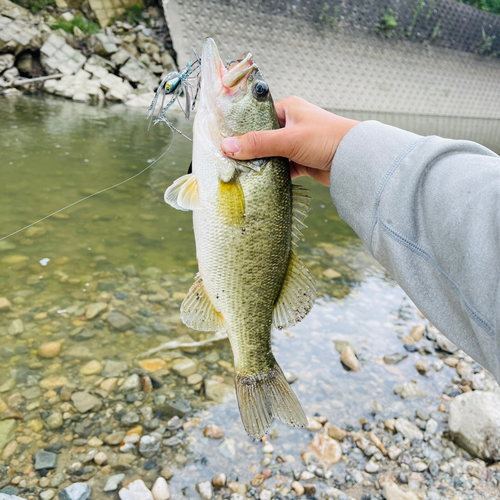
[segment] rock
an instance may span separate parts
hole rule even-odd
[[[425,392],[421,389],[415,384],[411,383],[405,383],[394,388],[394,393],[400,395],[400,397],[404,399],[417,398],[422,398],[426,396]]]
[[[355,372],[359,370],[360,366],[359,362],[352,349],[350,345],[346,345],[343,349],[341,353],[341,361],[346,367]]]
[[[455,368],[458,364],[458,358],[454,357],[448,357],[444,359],[444,363],[448,366]]]
[[[323,433],[316,434],[309,446],[309,449],[316,454],[319,459],[325,466],[329,467],[339,462],[342,457],[342,447],[338,442],[327,435]]]
[[[59,500],[86,500],[90,497],[91,493],[91,488],[88,484],[84,483],[74,483],[63,490],[59,494]]]
[[[114,446],[119,445],[123,440],[125,436],[125,432],[121,431],[116,431],[104,437],[104,442],[109,445]]]
[[[113,311],[108,314],[106,319],[113,329],[120,331],[124,331],[132,329],[134,325],[128,317],[121,313],[117,311]]]
[[[477,390],[462,394],[454,398],[451,403],[448,422],[450,430],[456,437],[459,444],[476,457],[490,461],[500,461],[500,392],[488,392]]]
[[[126,62],[131,56],[131,54],[126,50],[122,48],[119,49],[119,50],[111,55],[111,61],[118,66],[121,66],[126,63]]]
[[[196,484],[196,489],[203,500],[211,500],[213,496],[213,487],[211,482],[209,481],[205,481],[200,483]]]
[[[321,423],[317,420],[316,419],[311,417],[307,417],[308,421],[308,424],[306,425],[306,429],[315,432],[320,431],[323,427]]]
[[[108,458],[106,454],[105,453],[101,451],[96,454],[93,459],[96,464],[98,465],[102,465],[106,462]]]
[[[16,427],[15,420],[11,419],[7,419],[9,420],[0,421],[0,451],[2,451],[9,442],[13,439]]]
[[[141,437],[139,444],[139,453],[146,458],[150,458],[156,454],[157,454],[160,448],[160,443],[154,436],[150,435],[146,435]]]
[[[65,39],[58,35],[52,33],[40,49],[41,59],[41,63],[48,74],[54,74],[59,72],[65,75],[72,75],[82,68],[86,61],[85,56],[80,52],[74,49],[66,43]]]
[[[35,226],[27,229],[25,233],[26,237],[31,238],[38,238],[46,234],[46,228],[45,228],[41,226]]]
[[[60,342],[49,342],[41,345],[37,352],[38,356],[45,359],[50,359],[58,356],[61,351],[62,346]]]
[[[429,370],[429,364],[422,360],[418,360],[415,364],[415,367],[419,374],[424,375],[426,375]]]
[[[299,378],[299,377],[295,372],[287,370],[283,372],[287,381],[290,385],[297,381]]]
[[[12,68],[14,65],[15,59],[14,55],[10,54],[0,54],[0,73],[2,73],[6,70]]]
[[[132,426],[136,424],[140,421],[140,419],[139,415],[135,412],[131,411],[122,416],[121,421],[122,424],[128,426]]]
[[[204,436],[213,439],[222,439],[224,435],[223,430],[218,427],[215,425],[209,425],[205,427],[204,432]]]
[[[414,439],[418,439],[423,440],[423,435],[422,431],[409,421],[404,418],[397,418],[395,421],[395,426],[396,430],[402,434],[403,436],[411,441]]]
[[[218,450],[223,456],[229,459],[234,459],[236,455],[236,447],[234,439],[230,438],[226,439],[219,445]]]
[[[175,372],[179,375],[186,378],[190,375],[194,374],[197,370],[197,366],[196,362],[190,359],[185,359],[175,364],[172,369]]]
[[[94,375],[99,374],[102,372],[103,368],[100,362],[96,360],[92,360],[86,364],[80,369],[80,373],[83,375]]]
[[[203,376],[199,373],[195,373],[187,377],[187,381],[188,385],[197,386],[199,386],[194,388],[197,389],[201,388],[201,384],[203,380]]]
[[[122,482],[125,477],[125,474],[121,473],[120,474],[116,474],[110,477],[109,478],[106,483],[104,487],[104,492],[114,491],[118,489],[118,485]]]
[[[55,492],[56,491],[48,489],[50,490],[46,490],[40,493],[40,499],[43,500],[52,500],[55,496]]]
[[[127,62],[119,69],[119,74],[131,82],[138,84],[142,84],[148,91],[155,91],[158,85],[158,78],[143,64],[136,59],[132,57],[127,60]]]
[[[102,302],[98,302],[98,303],[91,304],[87,309],[85,315],[87,319],[92,319],[99,315],[102,312],[106,310],[108,306],[106,303]]]
[[[25,50],[36,50],[40,48],[41,44],[41,36],[37,29],[36,29],[18,16],[14,21],[7,17],[0,15],[0,52],[4,53],[8,52],[16,56]],[[5,2],[3,2],[0,12],[5,13],[4,8]],[[23,8],[15,5],[15,8],[18,12]]]
[[[42,389],[51,390],[61,388],[69,385],[69,381],[66,377],[62,376],[58,376],[56,377],[52,377],[44,379],[40,381],[39,385]]]
[[[411,331],[410,336],[411,337],[416,341],[414,342],[419,342],[423,338],[425,331],[425,325],[420,324],[414,326]]]
[[[94,396],[87,392],[79,391],[75,392],[71,395],[71,399],[76,409],[81,413],[85,413],[91,411],[98,411],[102,405],[102,401],[98,398]]]
[[[126,488],[122,488],[119,492],[119,496],[121,500],[154,500],[153,496],[142,480],[138,479],[129,484]]]
[[[10,311],[11,307],[11,303],[8,299],[4,297],[0,297],[0,312],[6,312]]]
[[[439,371],[441,371],[444,367],[444,362],[440,359],[436,360],[435,360],[432,365],[433,369],[438,372]]]
[[[155,482],[151,490],[154,500],[170,500],[170,493],[169,488],[167,482],[164,478],[160,476]]]
[[[343,275],[337,271],[331,268],[330,268],[323,271],[323,276],[324,276],[328,279],[332,280],[338,278],[339,278]]]
[[[119,361],[108,360],[105,365],[103,375],[110,377],[117,377],[128,369],[127,363]]]
[[[20,319],[15,319],[11,324],[8,329],[9,334],[14,336],[20,334],[24,332],[24,325],[22,320]]]
[[[214,401],[218,403],[226,403],[235,400],[235,393],[234,388],[227,384],[218,382],[214,380],[209,379],[205,379],[204,383],[205,391],[205,395],[207,399]]]
[[[47,425],[50,429],[59,429],[63,424],[63,417],[61,413],[57,412],[53,412],[45,421]]]
[[[426,422],[426,432],[433,434],[437,431],[438,426],[438,422],[435,419],[431,418]]]
[[[140,385],[140,379],[139,375],[135,374],[133,374],[127,378],[121,386],[120,389],[121,391],[125,392],[134,390],[139,389]]]
[[[1,456],[2,460],[7,461],[8,461],[13,454],[14,454],[17,449],[19,443],[15,440],[13,440],[5,447]]]
[[[328,428],[328,435],[332,438],[338,441],[343,441],[347,435],[347,431],[338,427],[334,425],[330,425]]]
[[[57,454],[48,451],[40,450],[35,456],[35,470],[50,469],[55,469],[57,466]]]
[[[458,347],[449,340],[442,334],[439,331],[435,330],[433,332],[436,338],[436,341],[440,349],[446,352],[451,354],[455,353],[458,349]]]
[[[383,493],[386,500],[419,500],[418,496],[412,492],[402,490],[396,483],[392,482],[385,482],[383,485]]]
[[[90,36],[86,44],[99,55],[102,56],[108,56],[118,51],[118,46],[113,42],[115,41],[103,33],[98,33]]]
[[[215,488],[221,488],[225,486],[226,482],[227,479],[226,474],[222,473],[212,478],[212,484],[214,487]]]
[[[369,473],[372,474],[377,473],[379,470],[379,465],[372,459],[366,463],[364,470]]]
[[[394,354],[385,355],[383,359],[386,364],[393,365],[397,364],[408,357],[408,354],[404,353],[392,353]]]
[[[140,364],[141,368],[149,372],[153,372],[157,371],[166,367],[166,364],[164,360],[158,358],[155,358],[151,359],[141,360],[139,364]]]
[[[291,486],[294,492],[299,496],[303,495],[305,491],[305,489],[301,483],[297,481],[293,481],[295,482],[292,482]]]

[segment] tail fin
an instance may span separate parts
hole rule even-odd
[[[274,417],[289,425],[296,427],[305,427],[307,423],[307,418],[297,398],[286,379],[280,367],[277,363],[270,372],[264,375],[248,376],[237,374],[235,378],[235,382],[237,397],[241,418],[246,431],[250,438],[254,440],[260,440],[267,432],[272,422]]]

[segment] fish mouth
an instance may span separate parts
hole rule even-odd
[[[258,68],[253,61],[253,57],[251,53],[246,53],[236,61],[230,63],[227,67],[222,63],[216,43],[212,38],[207,38],[204,43],[202,53],[202,88],[206,103],[213,101],[221,94],[233,94],[246,87],[248,77]]]

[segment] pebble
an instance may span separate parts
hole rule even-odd
[[[24,332],[24,325],[22,320],[20,319],[14,319],[10,325],[9,324],[8,333],[11,335],[16,335],[20,334]]]
[[[137,479],[129,484],[126,488],[122,488],[119,492],[119,496],[121,500],[155,500],[152,494],[141,479]]]
[[[71,399],[76,409],[81,413],[86,413],[90,411],[98,411],[102,405],[102,401],[98,398],[94,396],[87,392],[79,391],[80,392],[75,392],[71,395]]]
[[[122,416],[121,421],[123,425],[131,426],[136,424],[141,421],[140,420],[140,416],[135,412],[131,411],[132,412],[128,412]]]
[[[385,355],[383,359],[386,364],[393,365],[397,364],[402,361],[408,357],[408,354],[404,353],[392,353],[394,354]]]
[[[307,417],[308,419],[308,423],[306,427],[306,429],[314,432],[319,431],[323,428],[322,424],[317,420],[316,419],[311,417]]]
[[[435,419],[431,418],[426,422],[426,432],[433,434],[436,433],[438,427],[438,423]]]
[[[91,488],[88,484],[84,483],[74,483],[59,493],[59,500],[86,500],[90,497],[91,493]]]
[[[6,298],[4,297],[0,297],[0,312],[9,312],[12,306],[11,302]],[[1,260],[3,261],[1,262],[5,262],[5,258]]]
[[[57,465],[57,454],[43,450],[40,450],[35,456],[35,470],[50,469],[55,469]]]
[[[117,490],[119,485],[123,480],[125,478],[125,474],[121,473],[120,474],[116,474],[110,477],[109,478],[106,483],[104,487],[104,491],[106,492],[113,491]]]
[[[305,490],[303,486],[300,482],[296,481],[292,482],[291,486],[294,492],[299,496],[304,494]]]
[[[348,368],[355,373],[359,370],[360,366],[359,362],[352,349],[350,345],[346,345],[342,350],[341,355],[341,362]]]
[[[139,444],[139,453],[143,456],[147,458],[151,458],[153,456],[159,451],[160,447],[160,443],[154,436],[150,435],[145,435],[141,437]]]
[[[109,445],[114,446],[119,445],[123,440],[125,436],[125,432],[121,431],[116,431],[104,437],[104,442]]]
[[[195,374],[190,375],[187,377],[187,381],[188,385],[192,385],[194,386],[200,384],[200,388],[201,387],[201,383],[203,380],[203,376],[200,374],[199,373],[195,373]]]
[[[53,412],[45,421],[47,425],[50,429],[59,429],[63,424],[63,417],[61,413],[57,412]]]
[[[127,378],[121,386],[120,389],[123,392],[139,389],[140,385],[140,379],[139,375],[135,374],[133,374]]]
[[[185,359],[175,364],[172,369],[175,372],[179,375],[186,378],[193,374],[197,372],[197,365],[194,360],[189,359]]]
[[[83,375],[95,375],[99,374],[103,371],[103,367],[99,361],[97,360],[94,360],[90,361],[86,364],[80,369],[80,373]]]
[[[347,431],[339,427],[334,425],[330,425],[328,428],[328,435],[332,438],[338,441],[342,441],[346,438],[347,434]]]
[[[429,366],[428,363],[422,360],[418,360],[415,364],[415,367],[419,374],[422,375],[426,375],[429,370]]]
[[[55,495],[55,492],[56,491],[48,489],[50,490],[46,490],[40,493],[40,499],[43,500],[49,500],[53,499]]]
[[[406,383],[399,385],[394,388],[394,393],[398,395],[402,398],[405,399],[418,398],[422,398],[426,396],[425,392],[416,385],[418,384],[410,383]]]
[[[261,500],[271,500],[272,494],[272,492],[271,491],[267,489],[263,489],[260,493],[259,498]]]
[[[222,473],[212,478],[212,484],[214,487],[215,488],[222,488],[226,483],[226,475],[223,473]]]
[[[96,454],[94,458],[94,462],[98,465],[102,465],[106,462],[108,458],[106,454],[105,453],[101,451]]]
[[[133,322],[126,316],[118,311],[111,311],[106,318],[107,322],[112,326],[112,328],[120,332],[129,330],[133,328],[134,326]]]
[[[439,360],[435,360],[432,365],[433,369],[437,372],[441,371],[444,367],[444,363],[440,358]]]
[[[213,439],[222,439],[224,435],[223,430],[218,427],[215,425],[209,425],[205,427],[204,432],[204,436]]]
[[[342,447],[336,440],[323,433],[315,435],[312,441],[309,445],[309,449],[316,454],[316,455],[323,464],[329,467],[339,462],[342,458]]]
[[[54,358],[59,355],[61,351],[62,345],[61,347],[61,342],[49,342],[41,345],[38,350],[38,356],[45,359],[49,359]]]
[[[170,493],[167,481],[162,477],[158,477],[155,482],[151,490],[154,500],[170,500]]]
[[[415,439],[423,440],[423,435],[422,431],[409,421],[404,418],[397,418],[395,422],[395,426],[396,430],[402,434],[406,438],[411,441]]]
[[[323,276],[331,280],[338,278],[342,276],[339,272],[331,268],[330,268],[323,271]]]
[[[213,486],[211,482],[209,481],[205,481],[200,483],[196,484],[196,489],[203,500],[211,500],[213,496]]]
[[[455,367],[457,366],[459,361],[458,358],[452,357],[448,357],[444,359],[444,363],[449,366],[451,367]]]
[[[87,319],[92,319],[99,315],[102,312],[106,310],[108,306],[106,303],[102,302],[98,302],[90,305],[88,307],[85,315]]]
[[[369,473],[373,474],[378,472],[380,467],[379,466],[374,460],[371,460],[366,463],[364,470]]]
[[[151,359],[141,360],[139,364],[140,364],[141,368],[142,368],[147,371],[152,373],[157,371],[166,367],[166,362],[163,360],[158,358],[155,358]]]
[[[419,500],[419,497],[411,491],[405,491],[400,487],[393,482],[385,482],[383,486],[383,493],[386,500]]]

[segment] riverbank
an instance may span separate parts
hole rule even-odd
[[[88,19],[82,11],[68,7],[45,9],[35,14],[22,7],[7,0],[1,0],[0,5],[0,93],[7,94],[42,91],[76,101],[89,103],[122,102],[130,106],[147,107],[163,76],[175,68],[175,62],[171,52],[165,49],[168,31],[160,8],[152,6],[143,9],[137,5],[133,6],[108,26],[102,28],[95,22]]]

